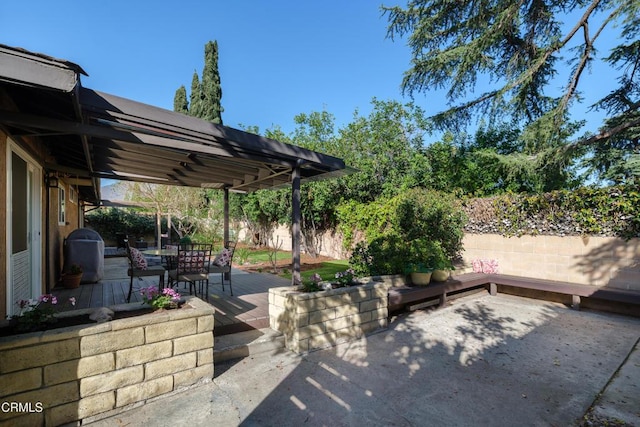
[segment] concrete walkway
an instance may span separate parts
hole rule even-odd
[[[213,382],[147,403],[129,411],[91,424],[97,426],[148,425],[159,426],[323,426],[571,426],[579,422],[593,405],[593,417],[623,420],[630,425],[640,425],[640,351],[636,349],[640,335],[640,319],[592,312],[578,312],[553,303],[501,295],[463,298],[440,310],[415,312],[392,321],[389,329],[351,343],[301,356],[282,350],[274,354],[266,353],[216,365],[216,376]]]

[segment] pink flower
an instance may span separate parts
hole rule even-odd
[[[75,306],[76,302],[76,298],[75,297],[71,297],[70,299],[69,297],[69,302],[73,305],[71,306]]]
[[[150,287],[146,288],[142,288],[140,292],[143,298],[143,302],[149,304],[155,308],[165,308],[170,305],[170,301],[179,301],[180,297],[180,294],[172,288],[165,288],[161,291],[159,291],[154,287]]]

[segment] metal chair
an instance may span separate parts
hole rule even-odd
[[[130,302],[130,300],[133,288],[133,281],[134,277],[140,279],[143,277],[159,276],[159,282],[158,287],[160,292],[164,286],[164,278],[166,270],[163,266],[159,265],[147,266],[146,261],[142,255],[138,256],[135,248],[131,248],[127,239],[125,239],[125,244],[129,266],[127,274],[130,278],[130,285],[127,298],[127,302]]]
[[[198,297],[198,288],[200,289],[200,298],[205,291],[207,293],[206,298],[208,302],[209,270],[212,246],[211,244],[191,243],[189,244],[181,244],[178,248],[178,255],[176,259],[176,268],[169,271],[169,281],[171,286],[180,282],[189,283],[189,291],[191,295],[193,290]]]
[[[226,256],[222,258],[223,253],[219,254],[214,260],[211,264],[209,268],[209,273],[220,273],[221,276],[222,289],[224,293],[224,281],[225,275],[227,275],[230,291],[230,295],[233,296],[231,276],[233,255],[234,255],[237,242],[228,242],[223,249],[224,250],[228,251],[228,262]],[[224,260],[224,262],[219,262],[220,258]]]

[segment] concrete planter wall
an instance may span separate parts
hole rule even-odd
[[[47,331],[0,338],[0,401],[14,403],[15,410],[0,410],[0,424],[19,425],[47,425],[54,426],[80,420],[91,421],[120,412],[147,400],[199,382],[210,381],[213,377],[214,309],[197,298],[187,297],[187,307],[126,318],[100,324],[77,326]],[[125,308],[140,308],[140,304],[126,304],[111,309]]]
[[[284,334],[287,349],[299,353],[304,353],[357,339],[370,332],[387,327],[388,307],[388,289],[392,286],[394,281],[405,280],[400,276],[390,276],[383,278],[373,278],[361,281],[362,285],[309,293],[296,291],[291,287],[271,288],[269,294],[269,305],[270,327]]]

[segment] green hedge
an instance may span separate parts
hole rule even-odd
[[[133,238],[150,235],[155,235],[156,220],[155,215],[139,212],[134,210],[115,208],[102,208],[90,212],[86,214],[85,219],[88,225],[95,230],[106,240],[116,241],[116,233],[121,232],[128,234],[130,238]]]
[[[534,235],[582,235],[613,236],[628,239],[640,236],[640,188],[636,186],[616,186],[604,188],[596,188],[586,187],[571,191],[565,190],[536,195],[504,195],[489,199],[472,199],[465,202],[465,211],[469,219],[465,227],[465,232],[478,233],[497,233],[507,236]]]

